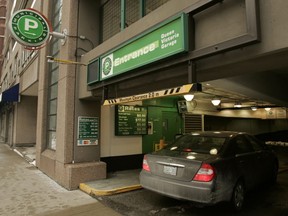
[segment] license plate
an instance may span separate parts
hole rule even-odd
[[[177,175],[177,167],[168,166],[164,166],[163,172],[166,174],[172,175],[175,176]]]

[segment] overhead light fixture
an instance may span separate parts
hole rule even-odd
[[[189,92],[188,90],[187,94],[183,95],[186,101],[192,101],[194,97],[194,93],[197,92],[202,92],[202,84],[198,83],[192,83],[194,84],[188,86],[190,86]]]
[[[214,106],[218,106],[221,102],[222,101],[218,98],[215,98],[211,100],[211,102]]]
[[[241,108],[242,106],[243,105],[239,102],[236,102],[234,105],[235,108]]]
[[[256,111],[257,109],[257,107],[256,106],[252,106],[251,109],[252,111]]]
[[[264,108],[267,112],[271,110],[271,108],[270,107],[266,107]]]
[[[192,101],[194,97],[194,95],[192,94],[188,94],[184,95],[185,100],[188,101]]]

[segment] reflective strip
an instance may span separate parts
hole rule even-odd
[[[111,105],[125,103],[131,102],[144,100],[149,99],[158,98],[166,96],[179,95],[188,93],[191,91],[193,84],[188,84],[180,87],[176,87],[174,88],[157,91],[147,93],[125,97],[112,99],[108,99],[104,101],[103,105]]]

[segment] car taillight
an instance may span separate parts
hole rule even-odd
[[[202,165],[195,176],[193,180],[197,181],[208,182],[214,179],[215,175],[215,171],[213,167],[209,164],[203,163]]]
[[[147,158],[146,154],[143,159],[143,161],[142,166],[143,170],[150,172],[150,168],[148,164]]]

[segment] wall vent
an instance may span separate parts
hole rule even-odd
[[[202,115],[200,115],[186,114],[188,113],[184,114],[184,133],[189,133],[195,131],[202,131]]]

